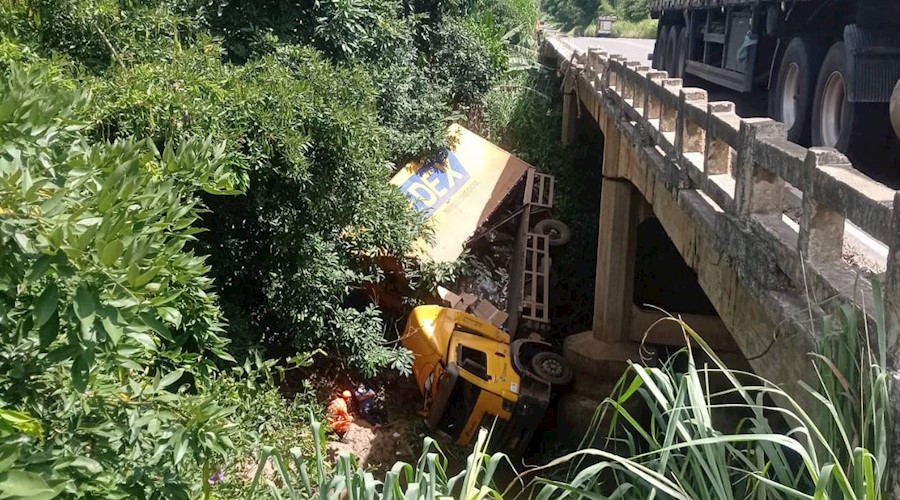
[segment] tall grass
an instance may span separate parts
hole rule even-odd
[[[855,499],[878,500],[886,498],[889,432],[892,422],[887,373],[883,302],[876,284],[875,324],[871,332],[850,305],[841,309],[839,316],[823,320],[823,335],[809,362],[815,376],[813,385],[800,383],[819,407],[803,408],[792,396],[777,385],[754,374],[728,368],[692,328],[675,317],[664,320],[678,322],[693,343],[656,368],[634,364],[620,380],[613,395],[599,406],[580,449],[522,474],[502,492],[493,485],[497,465],[507,460],[503,454],[488,455],[485,451],[490,435],[483,428],[465,470],[448,478],[447,462],[435,441],[427,437],[417,464],[396,463],[381,482],[356,464],[352,457],[342,456],[328,473],[321,453],[307,461],[292,451],[296,472],[289,471],[275,450],[266,449],[260,459],[274,458],[285,487],[269,486],[278,499],[285,492],[292,498],[392,499],[397,498],[497,498],[526,497],[544,500],[553,498],[722,500],[727,499]],[[727,428],[718,416],[741,412],[737,425]],[[643,402],[648,416],[643,418],[630,412],[635,398]],[[322,428],[314,422],[317,449],[321,450]],[[554,479],[546,474],[563,467],[569,471]],[[307,469],[316,473],[316,481],[310,481]],[[620,455],[607,450],[615,443]],[[292,477],[303,486],[291,486]],[[602,423],[610,430],[601,433]]]
[[[891,420],[882,301],[876,284],[875,332],[863,328],[854,307],[844,306],[838,318],[825,318],[817,353],[810,354],[817,387],[798,381],[819,406],[807,412],[792,396],[777,385],[751,373],[729,369],[690,326],[672,317],[666,320],[677,321],[711,363],[700,365],[691,346],[658,368],[634,365],[618,385],[617,396],[599,407],[583,446],[594,443],[599,436],[600,423],[610,419],[613,430],[619,422],[617,438],[610,430],[605,441],[632,451],[627,459],[596,449],[586,448],[555,460],[550,466],[567,463],[574,464],[566,482],[536,481],[555,490],[583,495],[619,490],[625,498],[652,498],[660,495],[681,499],[754,499],[807,498],[886,499]],[[723,429],[714,422],[717,413],[743,411],[744,415],[735,429]],[[628,413],[627,403],[633,397],[641,397],[651,415],[648,423]],[[877,342],[877,350],[868,342],[871,337]],[[677,367],[685,360],[687,369]]]
[[[634,22],[621,19],[614,22],[612,28],[612,36],[616,38],[630,38],[653,39],[656,37],[657,27],[657,20],[653,19],[646,19]]]

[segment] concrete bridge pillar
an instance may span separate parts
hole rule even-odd
[[[576,429],[582,430],[588,427],[601,400],[611,395],[616,383],[628,367],[628,361],[640,362],[641,358],[640,344],[631,340],[637,231],[645,203],[641,194],[630,181],[617,175],[620,162],[628,163],[629,154],[620,154],[621,139],[615,126],[606,127],[604,141],[603,176],[600,188],[601,192],[593,325],[590,331],[568,336],[565,341],[564,354],[576,373],[575,390],[561,401],[561,415],[565,426],[577,434],[564,439],[576,444],[582,436]]]
[[[597,341],[614,343],[627,341],[630,332],[631,306],[633,299],[635,257],[636,253],[638,216],[641,197],[629,181],[604,177],[602,181],[598,253],[595,288],[594,314],[592,336]]]

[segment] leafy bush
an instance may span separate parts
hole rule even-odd
[[[225,313],[233,322],[234,352],[245,352],[248,345],[305,350],[320,346],[369,376],[385,366],[408,368],[408,353],[385,343],[380,313],[351,298],[359,286],[382,278],[374,259],[383,255],[402,257],[423,225],[400,195],[386,184],[393,165],[427,154],[446,143],[446,125],[457,107],[477,107],[507,66],[507,40],[525,40],[526,24],[535,17],[532,0],[494,0],[408,3],[399,1],[323,2],[195,0],[148,0],[122,3],[117,0],[37,0],[4,5],[6,34],[22,48],[33,46],[38,55],[68,58],[77,65],[75,72],[97,97],[91,110],[91,137],[102,141],[136,135],[147,136],[160,150],[167,142],[176,145],[199,133],[225,145],[226,175],[247,194],[226,199],[204,193],[203,200],[210,209],[199,224],[207,230],[198,246],[208,255]]]
[[[638,22],[643,20],[647,20],[650,16],[649,0],[627,0],[625,1],[620,1],[618,9],[619,13],[623,19],[632,22]]]
[[[630,38],[655,38],[656,21],[649,19],[650,13],[648,0],[619,0],[611,3],[616,7],[611,6],[609,0],[544,0],[541,5],[543,10],[560,29],[565,32],[571,32],[579,36],[594,36],[596,31],[596,21],[599,16],[616,15],[617,19],[613,26],[613,32],[612,36]],[[651,23],[654,29],[650,32]]]
[[[214,360],[227,358],[220,314],[203,258],[188,250],[198,230],[193,226],[202,207],[196,192],[230,193],[233,187],[223,146],[193,138],[159,152],[152,142],[127,138],[109,143],[90,143],[83,134],[88,100],[83,93],[68,91],[44,72],[19,70],[14,63],[0,78],[0,250],[0,407],[19,411],[20,424],[0,428],[0,490],[15,497],[31,492],[48,499],[63,490],[72,495],[152,497],[188,489],[178,472],[185,462],[206,465],[230,446],[228,410],[194,390],[217,371]]]
[[[43,52],[56,51],[67,55],[89,70],[102,71],[113,65],[125,66],[136,63],[168,59],[179,50],[182,44],[189,46],[194,36],[200,33],[201,25],[196,17],[180,13],[171,7],[172,2],[165,0],[152,0],[129,3],[129,8],[125,9],[118,0],[32,0],[23,14],[30,29],[19,29],[20,35],[26,35],[30,32]]]

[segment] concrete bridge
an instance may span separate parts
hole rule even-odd
[[[603,398],[628,360],[638,360],[640,340],[657,314],[633,304],[637,224],[646,218],[656,217],[718,313],[718,318],[685,318],[717,348],[739,350],[756,373],[782,386],[802,401],[810,400],[795,382],[813,377],[809,356],[822,329],[821,317],[847,302],[855,305],[869,321],[875,317],[872,277],[877,277],[886,299],[890,369],[899,374],[898,337],[900,330],[900,209],[898,193],[856,171],[847,158],[834,150],[799,146],[788,141],[783,124],[767,119],[738,117],[733,102],[709,102],[707,90],[684,87],[682,81],[596,47],[583,51],[559,38],[548,37],[541,48],[545,63],[557,67],[564,86],[562,142],[571,145],[585,116],[598,123],[604,143],[600,217],[593,329],[566,339],[566,355],[579,373],[592,375],[592,385],[581,393]],[[653,342],[683,344],[679,331],[657,331]]]

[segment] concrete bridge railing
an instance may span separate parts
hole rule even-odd
[[[897,337],[900,330],[900,209],[900,194],[856,171],[845,156],[830,148],[805,148],[787,140],[784,124],[768,119],[738,117],[733,102],[710,102],[705,89],[684,87],[682,80],[600,49],[578,52],[560,39],[545,39],[543,57],[554,59],[564,79],[565,92],[563,141],[572,140],[579,101],[601,126],[607,141],[604,154],[603,181],[621,179],[631,182],[649,203],[666,227],[667,203],[674,203],[690,222],[669,223],[667,230],[687,263],[698,271],[698,279],[747,357],[773,349],[773,334],[786,336],[774,348],[784,352],[750,362],[759,373],[779,382],[794,382],[810,371],[807,362],[796,359],[810,351],[821,324],[816,319],[843,303],[854,303],[869,321],[876,317],[874,286],[882,288],[889,335],[886,347],[894,374],[900,366]],[[773,330],[753,340],[742,332],[739,308],[750,304],[726,304],[735,297],[714,297],[727,280],[704,268],[721,265],[708,259],[725,259],[740,288],[763,309]],[[888,248],[885,270],[862,269],[845,259],[845,228],[848,221]],[[679,224],[690,228],[680,235],[669,230]],[[799,203],[792,203],[790,192],[800,193]],[[598,303],[594,320],[603,306]],[[601,239],[604,214],[601,207]]]

